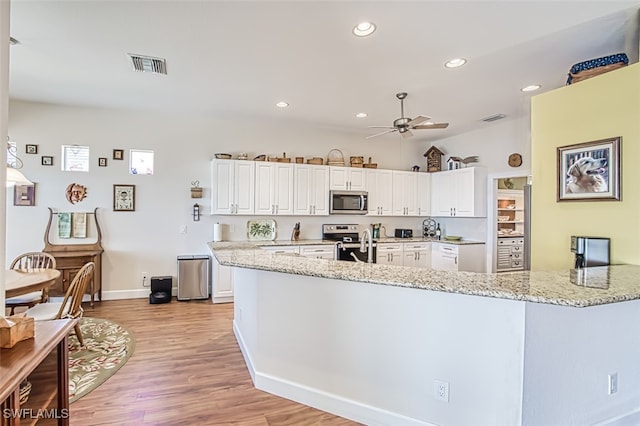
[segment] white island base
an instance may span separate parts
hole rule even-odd
[[[235,267],[235,308],[234,330],[256,388],[368,425],[464,425],[475,426],[631,424],[629,418],[640,409],[640,300],[578,308],[315,277]],[[438,401],[434,384],[435,380],[449,382],[449,402]],[[618,393],[609,394],[609,375],[615,373],[618,378]]]

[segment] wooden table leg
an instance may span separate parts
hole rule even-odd
[[[58,387],[57,393],[58,425],[63,426],[69,426],[69,362],[68,347],[68,336],[65,336],[58,345],[57,352],[57,365]]]

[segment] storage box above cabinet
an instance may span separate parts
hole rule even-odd
[[[476,167],[432,173],[431,179],[432,211],[432,216],[461,217],[486,217],[486,187],[487,173],[486,168]]]

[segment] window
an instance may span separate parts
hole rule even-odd
[[[62,145],[62,159],[61,170],[66,171],[78,171],[89,172],[89,146],[67,145]]]
[[[154,175],[154,152],[146,150],[135,150],[131,149],[130,152],[130,174],[149,175]]]

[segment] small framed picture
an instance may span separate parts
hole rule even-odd
[[[557,201],[617,201],[621,200],[620,189],[620,152],[621,136],[612,138],[558,147],[557,152],[558,178]]]
[[[113,159],[116,160],[123,160],[124,156],[124,150],[120,149],[114,149],[113,152]]]
[[[38,152],[38,145],[32,144],[27,144],[26,147],[26,154],[37,154]]]
[[[106,167],[107,165],[107,158],[105,157],[99,157],[98,160],[98,166],[101,167]]]
[[[30,185],[14,185],[14,206],[35,206],[35,184]]]
[[[53,156],[42,156],[41,159],[41,164],[44,166],[52,166],[53,164]]]
[[[121,184],[113,184],[113,211],[135,211],[135,185]]]

